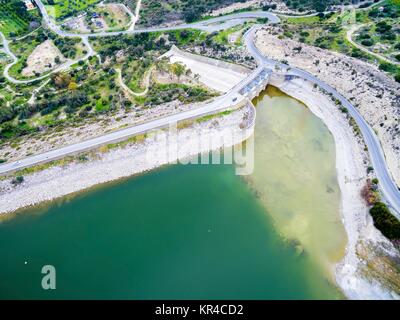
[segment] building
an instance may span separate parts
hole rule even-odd
[[[34,10],[36,8],[34,4],[33,5],[32,0],[24,0],[24,4],[25,4],[26,8],[29,12],[29,10]]]

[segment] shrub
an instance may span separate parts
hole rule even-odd
[[[373,45],[373,41],[370,39],[364,39],[366,40],[362,40],[361,44],[365,46],[371,46]]]
[[[14,178],[11,182],[13,185],[17,185],[21,184],[24,180],[24,177],[22,176],[18,176]]]
[[[378,202],[370,209],[370,213],[374,221],[374,224],[377,229],[381,231],[384,236],[391,240],[400,239],[400,221],[395,217],[392,214],[388,208],[383,202]]]
[[[375,190],[373,189],[375,188],[374,186],[368,178],[367,182],[361,191],[361,196],[366,202],[369,206],[373,205],[381,200],[378,192]]]
[[[364,56],[364,55],[361,50],[357,48],[353,48],[351,54],[352,57],[356,58],[360,58]]]
[[[396,66],[395,66],[390,63],[389,63],[384,62],[379,65],[379,69],[386,72],[395,72],[396,70]]]

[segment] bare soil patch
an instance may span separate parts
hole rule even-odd
[[[47,40],[35,48],[28,58],[27,61],[27,65],[22,71],[22,75],[27,77],[32,76],[36,74],[41,74],[45,72],[49,71],[53,69],[58,65],[59,65],[67,60],[65,58],[60,51],[54,44],[51,40]],[[57,56],[60,62],[56,63],[56,60]]]

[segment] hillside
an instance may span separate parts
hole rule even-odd
[[[151,26],[178,20],[184,20],[187,22],[192,22],[200,18],[202,14],[207,12],[233,3],[244,2],[243,0],[198,0],[194,2],[189,0],[167,0],[163,1],[153,0],[143,0],[140,19],[140,25],[145,26]]]

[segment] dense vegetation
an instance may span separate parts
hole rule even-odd
[[[362,7],[366,7],[370,5],[375,2],[377,2],[380,0],[370,0],[372,1],[366,0],[362,1],[358,0],[283,0],[289,8],[300,11],[300,12],[308,10],[315,10],[319,12],[323,12],[327,10],[329,6],[336,5],[340,5],[342,4],[347,5],[354,4],[358,4]]]
[[[23,69],[27,66],[27,60],[29,56],[36,47],[45,41],[49,39],[53,40],[54,43],[61,52],[64,57],[73,59],[78,56],[78,51],[77,44],[81,42],[79,38],[61,38],[56,34],[46,29],[40,29],[35,32],[27,36],[24,41],[15,41],[10,44],[11,49],[14,53],[19,59],[18,63],[13,66],[10,70],[10,74],[16,78],[21,78],[21,74]],[[37,77],[39,74],[36,74]]]
[[[140,24],[145,26],[156,25],[177,20],[184,20],[187,22],[192,22],[199,19],[204,14],[211,10],[237,2],[244,2],[244,0],[199,0],[195,1],[189,0],[166,0],[162,1],[156,0],[143,0],[142,3],[141,18],[139,21]]]
[[[400,7],[389,3],[379,8],[376,7],[369,11],[368,14],[360,14],[358,18],[359,22],[366,24],[360,31],[355,40],[362,45],[373,51],[378,53],[394,61],[399,61],[400,57],[397,60],[397,54],[400,48],[400,37],[399,33],[400,23],[399,19],[400,15]],[[382,65],[383,70],[388,69],[388,66]]]
[[[382,232],[384,236],[391,240],[396,240],[400,239],[400,222],[397,218],[393,216],[388,208],[383,202],[378,202],[370,209],[370,213],[373,218],[375,227]]]
[[[0,0],[0,31],[4,33],[6,37],[15,37],[23,34],[33,29],[37,28],[41,24],[39,23],[40,19],[37,10],[27,11],[23,1],[19,0]]]
[[[63,19],[77,14],[81,11],[101,1],[99,0],[43,0],[43,3],[47,5],[47,9],[49,13],[58,19]]]
[[[347,29],[354,24],[354,17],[350,11],[346,11],[341,13],[321,13],[317,16],[306,17],[302,18],[286,18],[282,26],[283,30],[281,37],[284,37],[321,48],[335,51],[363,60],[375,63],[377,58],[364,52],[353,45],[347,39]],[[389,2],[378,6],[381,10],[374,7],[368,10],[357,12],[355,17],[356,23],[370,26],[361,30],[360,35],[355,40],[367,47],[371,47],[376,44],[378,48],[386,48],[383,54],[394,60],[392,56],[400,47],[398,19],[399,13],[399,7]],[[390,73],[396,80],[400,82],[400,68],[394,64],[383,61],[378,61],[379,68],[383,71]]]
[[[24,86],[12,85],[14,90],[21,94],[0,100],[0,141],[4,143],[22,136],[53,128],[57,130],[95,120],[99,115],[104,114],[114,115],[118,112],[126,112],[130,110],[140,110],[172,101],[179,101],[183,104],[207,100],[215,95],[203,87],[181,83],[160,84],[152,83],[146,96],[128,99],[117,82],[117,76],[115,68],[121,69],[126,84],[134,91],[144,91],[139,85],[146,71],[157,62],[157,57],[166,52],[174,44],[182,47],[209,43],[210,47],[223,48],[223,44],[215,44],[212,40],[215,34],[208,35],[202,32],[194,30],[183,30],[166,33],[146,33],[128,36],[110,37],[93,39],[93,45],[101,57],[102,65],[95,56],[87,62],[80,61],[69,71],[53,74],[49,83],[40,90],[33,104],[28,103],[33,88],[39,85],[34,83],[31,88]],[[74,44],[72,39],[60,39],[44,30],[40,30],[29,37],[28,41],[18,45],[24,53],[27,49],[23,46],[38,43],[49,37],[54,37],[54,41],[64,53],[69,52],[68,48]],[[7,94],[7,89],[1,89],[0,94]]]
[[[150,89],[150,91],[146,98],[145,103],[147,105],[155,105],[176,100],[186,104],[187,103],[199,102],[204,101],[208,99],[212,96],[206,89],[199,87],[195,87],[182,84],[177,84],[162,84],[153,85]]]
[[[137,1],[135,0],[106,0],[103,2],[108,3],[115,3],[117,2],[125,4],[132,12],[135,12]]]

